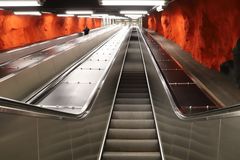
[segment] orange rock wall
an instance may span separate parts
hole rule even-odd
[[[83,30],[86,25],[91,29],[101,27],[102,21],[101,19],[89,18],[65,17],[58,17],[54,14],[44,14],[41,16],[15,16],[12,12],[6,11],[0,11],[0,51],[8,50],[14,48],[18,47],[23,46],[37,42],[43,41],[59,37],[75,33],[83,31]]]
[[[238,37],[240,37],[240,0],[193,0],[175,0],[174,2],[170,3],[166,9],[162,13],[154,12],[149,15],[147,20],[148,28],[157,32],[167,38],[174,41],[178,44],[185,50],[191,53],[194,59],[208,68],[212,68],[218,70],[220,69],[220,65],[227,60],[232,59],[232,55],[231,51],[235,44]]]

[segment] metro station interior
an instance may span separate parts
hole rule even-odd
[[[79,0],[0,0],[0,160],[239,160],[240,153],[240,81],[240,0]]]

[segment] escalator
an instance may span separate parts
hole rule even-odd
[[[124,39],[119,52],[103,82],[98,95],[91,106],[82,114],[77,114],[69,113],[43,108],[13,100],[4,98],[0,98],[0,121],[1,125],[0,136],[0,159],[9,160],[64,160],[68,159],[79,160],[157,160],[163,159],[168,160],[176,159],[181,160],[238,160],[240,156],[239,148],[240,146],[240,140],[239,136],[240,130],[239,124],[240,122],[239,105],[232,106],[228,108],[213,110],[204,112],[185,115],[179,110],[174,102],[166,81],[163,76],[144,39],[142,34],[133,29],[129,43]],[[125,64],[122,65],[126,52]],[[65,90],[62,94],[68,94]],[[181,92],[183,96],[186,92]],[[129,35],[125,39],[129,39]]]
[[[143,160],[160,160],[160,150],[154,117],[153,113],[148,89],[140,47],[137,31],[133,29],[132,34],[130,38],[129,46],[126,57],[115,101],[108,131],[107,135],[103,149],[102,160],[136,160],[134,159]]]

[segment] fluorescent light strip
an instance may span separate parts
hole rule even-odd
[[[57,14],[58,17],[73,17],[75,15],[65,14]]]
[[[14,14],[17,15],[32,15],[39,16],[42,14],[40,12],[36,11],[15,11]]]
[[[89,11],[91,10],[87,11],[88,10],[84,11],[80,11],[76,10],[74,11],[66,11],[66,14],[93,14],[93,11]]]
[[[165,3],[165,1],[158,0],[142,1],[141,0],[137,1],[125,0],[122,1],[116,0],[117,1],[113,0],[102,0],[102,5],[111,6],[157,6],[164,5]]]
[[[137,11],[131,10],[133,11],[128,10],[130,11],[124,10],[126,11],[122,10],[124,11],[120,11],[120,14],[147,14],[149,12],[145,11]]]
[[[92,16],[76,16],[79,18],[90,18]]]
[[[42,12],[40,13],[47,14],[53,14],[50,12]]]
[[[107,14],[92,14],[92,17],[107,17],[109,15]]]
[[[142,15],[130,14],[125,14],[125,16],[133,19],[137,19],[141,17],[142,17]]]
[[[28,1],[30,0],[26,1],[19,1],[15,0],[13,1],[7,0],[3,1],[1,0],[0,3],[0,7],[7,7],[22,6],[40,6],[40,4],[37,0],[35,1]]]

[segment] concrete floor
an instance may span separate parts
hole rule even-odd
[[[153,38],[160,44],[165,51],[171,55],[174,59],[180,63],[186,72],[188,74],[193,77],[196,82],[205,90],[221,104],[225,107],[227,107],[235,104],[240,103],[240,90],[234,82],[232,77],[216,71],[211,69],[209,69],[200,64],[193,59],[190,53],[188,53],[180,48],[177,44],[152,31],[148,31]]]

